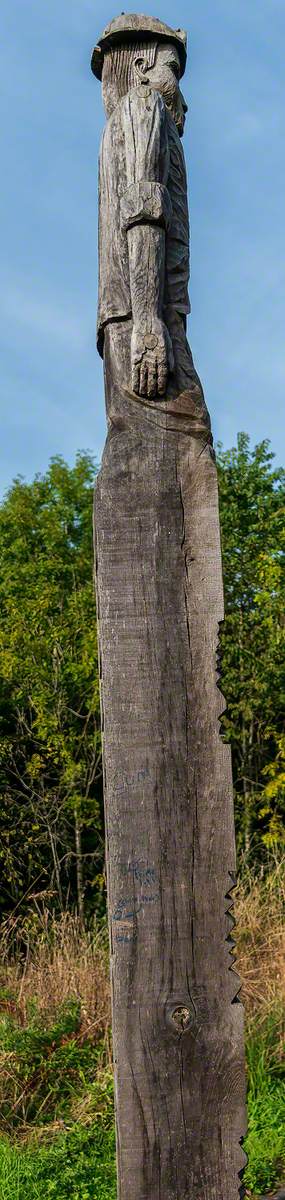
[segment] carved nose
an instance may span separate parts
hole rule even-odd
[[[182,105],[184,114],[186,115],[188,111],[188,106],[186,102],[186,101],[182,95]]]

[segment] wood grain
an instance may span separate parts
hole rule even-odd
[[[119,1197],[124,1200],[238,1200],[240,1175],[245,1159],[239,1142],[245,1132],[244,1100],[243,1007],[235,1001],[240,982],[233,972],[228,936],[233,922],[228,918],[235,871],[234,831],[230,753],[220,737],[219,721],[224,705],[217,683],[218,636],[223,607],[216,467],[209,440],[153,426],[140,414],[111,426],[96,489],[95,517],[105,779],[105,793],[117,1126]],[[107,394],[113,393],[112,332],[110,327],[105,361]],[[187,1026],[178,1028],[172,1014],[180,1007],[190,1014]]]
[[[133,39],[141,18],[120,17],[121,55],[116,21],[101,37],[95,67],[102,77],[104,101],[109,118],[103,138],[100,161],[99,284],[98,345],[104,360],[106,408],[109,430],[95,496],[96,583],[101,665],[101,694],[117,1135],[118,1200],[239,1200],[245,1157],[241,1144],[245,1133],[245,1080],[242,1006],[238,998],[240,984],[234,968],[232,931],[235,872],[235,844],[230,751],[221,739],[220,720],[224,707],[218,672],[219,629],[224,613],[216,468],[208,413],[186,336],[186,317],[189,310],[189,230],[186,170],[181,141],[186,107],[176,75],[183,66],[179,45],[159,23],[157,52],[153,46],[154,21],[143,17],[142,31],[153,41],[136,51]]]

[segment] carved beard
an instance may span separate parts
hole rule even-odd
[[[165,86],[161,81],[161,87],[152,80],[151,86],[159,91],[164,101],[166,106],[172,117],[175,123],[180,136],[182,137],[184,132],[185,122],[186,117],[183,108],[181,94],[178,87],[173,95],[173,88]]]
[[[166,106],[169,110],[172,116],[177,128],[179,134],[182,138],[184,132],[185,122],[185,116],[184,112],[179,96],[174,100],[169,105],[165,99]]]

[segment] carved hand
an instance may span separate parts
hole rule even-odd
[[[143,397],[153,398],[165,395],[167,389],[168,375],[174,368],[174,359],[171,339],[166,325],[157,317],[152,316],[145,329],[141,324],[135,323],[133,328],[131,350],[132,376],[132,387],[134,392]]]

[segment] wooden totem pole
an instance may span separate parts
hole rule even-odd
[[[107,119],[100,154],[99,280],[98,345],[104,364],[108,434],[95,495],[95,538],[100,657],[116,1107],[119,1200],[238,1200],[245,1160],[242,1143],[245,1132],[245,1084],[242,1005],[239,1000],[240,983],[233,966],[232,911],[235,880],[235,843],[230,751],[221,738],[220,719],[225,707],[219,687],[218,652],[219,626],[224,617],[217,479],[209,416],[186,336],[186,321],[189,310],[189,225],[185,161],[181,142],[187,109],[179,84],[186,66],[186,35],[148,17],[127,15],[110,22],[94,51],[91,69],[101,81]]]

